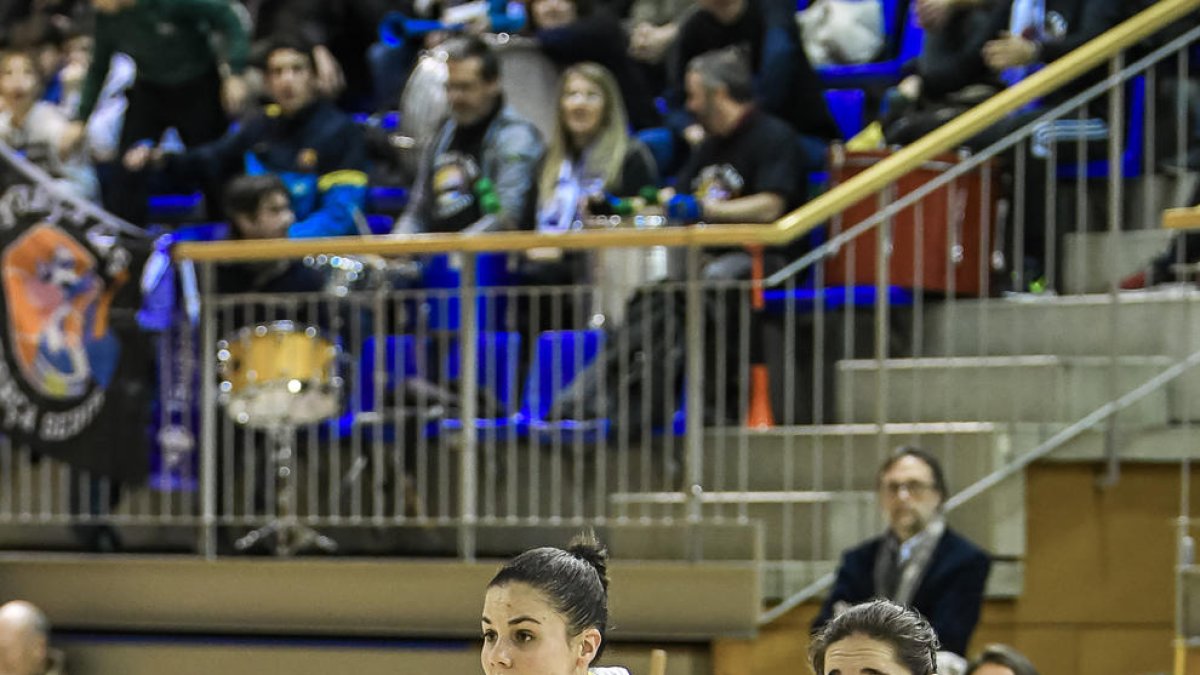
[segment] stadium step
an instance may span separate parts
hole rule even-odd
[[[837,363],[838,418],[845,422],[868,422],[877,419],[877,391],[885,391],[883,412],[887,421],[951,421],[1074,422],[1110,400],[1113,394],[1123,394],[1168,368],[1174,360],[1161,356],[1124,356],[1117,359],[1115,383],[1110,383],[1110,360],[1106,357],[1033,355],[1021,356],[888,359],[881,364],[874,360],[848,360]],[[1122,421],[1142,426],[1165,426],[1173,414],[1168,389],[1155,391],[1120,414]]]
[[[1145,266],[1157,255],[1166,249],[1173,235],[1173,231],[1160,229],[1119,231],[1115,235],[1105,232],[1070,233],[1064,236],[1064,274],[1060,284],[1061,289],[1068,294],[1094,293],[1108,290],[1110,283],[1126,276]]]

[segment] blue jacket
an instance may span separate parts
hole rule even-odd
[[[361,129],[329,101],[320,100],[294,115],[284,117],[275,106],[268,106],[263,115],[252,118],[221,139],[168,158],[167,169],[173,176],[192,181],[223,182],[243,172],[249,174],[274,173],[282,179],[288,189],[297,220],[289,230],[289,239],[358,234],[354,213],[364,208],[367,189],[367,164],[365,143]]]
[[[929,620],[941,641],[942,649],[964,655],[980,614],[985,582],[989,574],[991,561],[987,553],[947,527],[934,552],[928,567],[913,597],[911,606]],[[878,549],[885,539],[881,535],[843,553],[835,583],[813,625],[814,632],[832,619],[834,603],[858,604],[875,598],[874,570]]]

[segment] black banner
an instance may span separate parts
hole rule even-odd
[[[32,450],[104,476],[129,481],[144,480],[147,468],[153,354],[146,336],[139,330],[135,316],[141,302],[140,277],[151,244],[144,234],[103,211],[60,190],[49,177],[0,144],[0,398],[0,432]]]

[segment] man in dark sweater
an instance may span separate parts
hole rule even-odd
[[[241,75],[248,50],[248,33],[227,0],[92,0],[96,13],[94,54],[83,87],[81,104],[74,121],[62,138],[61,149],[64,155],[77,148],[109,70],[112,55],[119,52],[130,55],[137,67],[136,81],[127,94],[128,103],[120,145],[121,152],[146,139],[157,141],[168,127],[176,127],[183,142],[192,147],[218,138],[228,125],[225,113],[241,110],[248,92]],[[146,218],[146,190],[144,182],[121,171],[113,191],[112,211],[134,223],[143,223]],[[227,53],[219,58],[212,46],[213,33],[221,37]]]
[[[823,166],[825,147],[830,140],[838,137],[839,133],[823,97],[823,88],[801,47],[794,16],[795,3],[790,0],[697,0],[697,10],[682,25],[671,64],[672,91],[668,93],[668,102],[673,110],[669,118],[669,125],[691,143],[699,142],[702,129],[683,106],[687,66],[695,57],[708,52],[736,46],[747,51],[753,76],[753,99],[760,109],[787,122],[798,136],[796,143],[803,170],[817,170]]]
[[[752,76],[743,53],[735,46],[697,56],[689,65],[685,79],[687,109],[704,129],[704,140],[694,149],[688,163],[677,176],[676,195],[666,202],[669,216],[681,222],[733,223],[770,223],[801,202],[804,177],[797,154],[794,130],[788,124],[762,109],[753,99]],[[723,354],[720,340],[706,341],[707,372],[714,375],[705,379],[707,418],[713,423],[734,423],[742,398],[740,370],[744,364],[739,349],[742,328],[741,313],[748,296],[743,289],[731,287],[707,293],[706,319],[711,322],[707,334],[728,334]],[[723,282],[750,279],[754,260],[744,248],[711,250],[701,273],[706,281]],[[769,248],[764,255],[764,271],[769,275],[800,253],[796,246]],[[762,345],[760,316],[750,320],[750,345]]]
[[[266,88],[275,102],[260,115],[249,117],[237,130],[216,141],[192,148],[182,155],[165,155],[139,144],[125,154],[124,165],[130,171],[139,172],[149,163],[161,165],[172,179],[186,183],[222,183],[239,174],[276,173],[286,185],[297,220],[286,229],[288,238],[339,236],[359,233],[355,219],[365,203],[367,176],[366,151],[361,129],[346,115],[318,93],[315,62],[310,45],[279,38],[266,57]]]
[[[985,584],[991,565],[988,554],[946,526],[942,517],[942,506],[949,495],[941,465],[934,456],[918,448],[902,447],[893,452],[878,471],[879,502],[888,523],[888,531],[844,553],[834,585],[813,625],[814,632],[848,607],[876,598],[886,598],[920,612],[934,628],[945,650],[964,656],[979,618]]]
[[[677,178],[678,195],[668,204],[673,214],[686,221],[702,220],[711,223],[771,223],[799,202],[802,179],[793,141],[794,132],[786,123],[763,109],[753,99],[751,76],[742,54],[736,47],[700,55],[690,63],[685,77],[686,107],[703,128],[704,137]]]

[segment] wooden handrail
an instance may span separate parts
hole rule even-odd
[[[736,246],[761,241],[762,230],[775,228],[773,224],[748,225],[699,226],[583,231],[552,235],[526,231],[470,235],[458,233],[448,234],[422,234],[402,236],[368,236],[301,239],[278,239],[181,243],[175,249],[175,258],[199,261],[241,261],[292,258],[323,254],[395,256],[453,252],[500,252],[552,247],[567,249],[587,249],[617,247],[638,248],[656,246],[686,247],[691,246]]]
[[[1200,206],[1195,207],[1166,209],[1163,215],[1162,227],[1170,229],[1200,229]]]
[[[678,246],[780,245],[804,235],[857,202],[884,188],[932,157],[955,148],[1015,110],[1104,63],[1112,57],[1200,7],[1200,0],[1160,0],[1144,11],[1108,31],[1013,86],[1006,89],[882,161],[771,224],[674,227],[645,230],[584,231],[550,235],[527,232],[510,232],[479,235],[446,234],[397,237],[384,236],[291,240],[270,240],[182,243],[174,249],[176,258],[204,261],[291,258],[322,254],[362,255],[373,254],[388,256],[440,252],[489,252],[518,251],[548,247],[583,249],[622,247]]]

